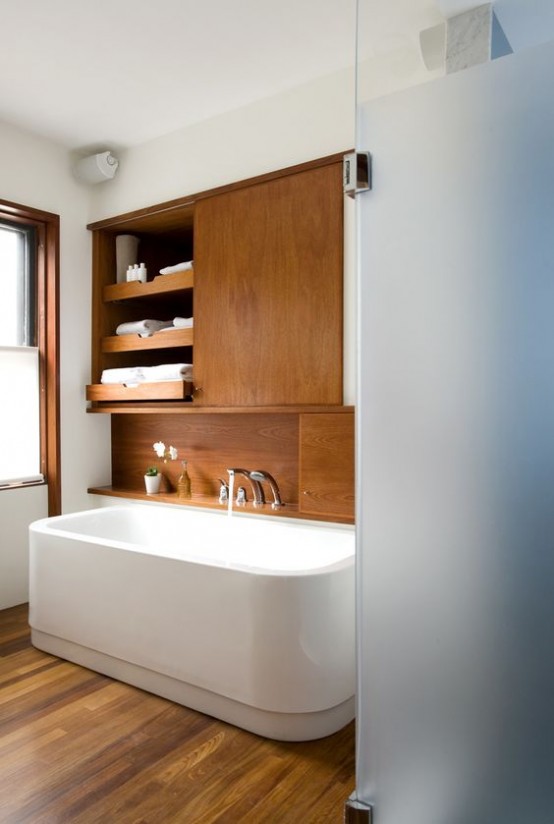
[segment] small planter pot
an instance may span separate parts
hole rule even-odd
[[[162,476],[159,472],[156,476],[146,475],[144,477],[145,485],[147,494],[159,494]]]

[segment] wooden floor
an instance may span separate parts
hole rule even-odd
[[[318,742],[280,743],[266,740],[34,649],[30,644],[26,606],[0,611],[0,823],[7,824],[60,824],[67,822],[113,824],[164,824],[175,821],[190,824],[337,824],[343,820],[343,804],[354,787],[354,725]]]

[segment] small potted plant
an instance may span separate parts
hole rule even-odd
[[[149,466],[144,477],[147,494],[158,494],[160,490],[162,475],[158,470],[156,466]],[[157,456],[162,459],[166,464],[168,460],[176,460],[178,456],[178,450],[173,446],[166,447],[163,442],[159,441],[153,444],[153,448]]]
[[[145,485],[147,494],[159,494],[162,475],[158,471],[157,467],[153,466],[148,467],[144,476]]]

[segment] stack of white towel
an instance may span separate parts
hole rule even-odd
[[[160,275],[164,275],[171,274],[184,271],[191,271],[193,268],[193,260],[190,261],[182,262],[171,266],[165,267],[159,270]]]
[[[176,363],[147,367],[142,366],[132,367],[107,369],[102,372],[101,379],[101,384],[116,384],[135,385],[143,383],[184,380],[182,381],[192,381],[192,364]]]
[[[161,330],[173,326],[173,320],[164,321],[148,319],[123,323],[117,327],[116,332],[117,335],[137,334],[143,337],[148,337]]]
[[[189,328],[193,327],[194,322],[192,317],[188,318],[179,317],[175,317],[172,322],[172,325],[159,331],[168,331],[172,329],[182,329]]]
[[[157,332],[183,328],[191,328],[193,325],[193,317],[189,318],[175,317],[174,319],[166,321],[147,319],[131,322],[121,323],[116,329],[116,335],[136,334],[143,338],[151,336]]]

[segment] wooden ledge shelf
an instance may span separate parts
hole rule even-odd
[[[130,282],[104,285],[102,294],[104,303],[148,297],[193,289],[194,283],[194,275],[193,270],[166,275],[159,275],[152,280],[144,283],[134,281]]]
[[[219,504],[214,496],[209,498],[198,496],[194,496],[189,500],[178,497],[177,493],[162,493],[149,495],[144,492],[136,490],[116,489],[111,486],[90,487],[86,491],[91,494],[130,500],[205,508],[225,512],[227,507]],[[245,515],[279,517],[353,525],[353,519],[336,516],[328,516],[316,514],[300,513],[297,504],[286,503],[281,509],[275,510],[271,508],[271,504],[266,504],[262,507],[255,508],[249,503],[245,506],[233,506],[233,511]]]
[[[130,407],[117,403],[105,403],[100,407],[94,407],[87,409],[87,413],[132,414],[213,414],[220,414],[224,415],[237,414],[313,414],[343,413],[350,414],[355,410],[353,406],[332,405],[318,406],[305,406],[299,405],[236,407],[219,407],[203,405],[193,401],[176,401],[167,403],[161,402],[157,403],[145,401],[144,403],[137,403]],[[88,400],[101,400],[90,397]]]
[[[187,396],[191,396],[193,391],[193,383],[182,381],[162,381],[153,383],[144,383],[128,386],[124,384],[93,384],[86,387],[86,400],[102,402],[120,401],[124,402],[156,400],[184,400]]]
[[[113,353],[118,352],[151,350],[191,346],[193,345],[193,328],[187,328],[183,329],[171,329],[167,331],[159,331],[148,337],[142,337],[132,334],[110,336],[102,338],[102,344],[101,349],[103,353]]]

